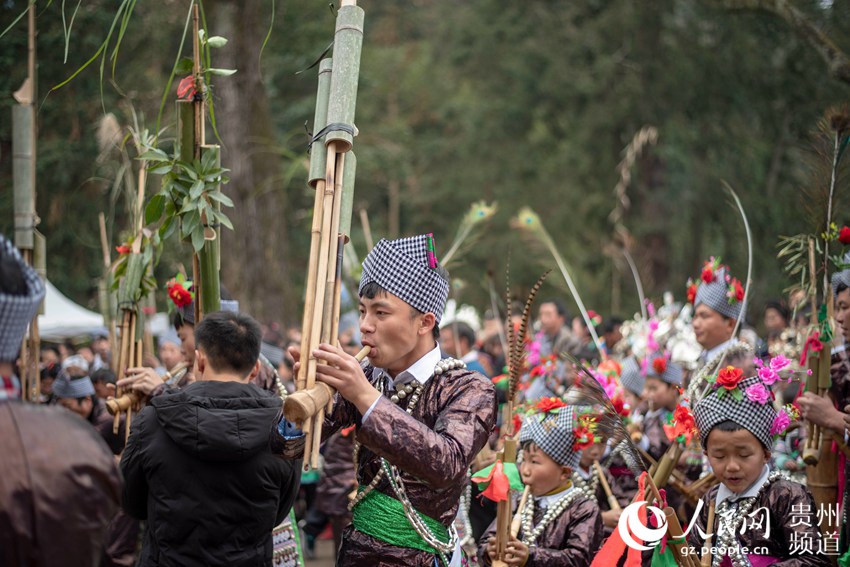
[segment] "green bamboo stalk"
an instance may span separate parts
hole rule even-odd
[[[201,301],[204,314],[211,313],[221,310],[220,299],[220,244],[221,230],[219,226],[213,226],[211,222],[208,231],[211,237],[206,239],[199,255],[201,274]],[[208,145],[201,148],[202,156],[210,152],[214,153],[216,167],[220,166],[221,159],[219,146],[213,145]],[[212,203],[216,211],[220,210],[220,204],[216,200]]]
[[[313,125],[314,136],[327,126],[328,104],[333,62],[332,58],[326,58],[320,62],[316,103]],[[310,173],[308,179],[308,184],[315,188],[318,182],[325,179],[325,172],[327,153],[327,148],[322,140],[317,140],[311,144],[310,157]]]
[[[357,6],[343,6],[338,10],[334,43],[333,71],[331,78],[330,95],[327,118],[328,124],[340,124],[354,128],[355,112],[359,78],[360,59],[363,37],[363,27],[365,16],[363,9]],[[340,129],[335,129],[328,133],[325,144],[328,145],[337,142],[338,151],[347,152],[352,148],[354,133]]]
[[[13,172],[15,244],[21,250],[31,251],[34,246],[34,233],[36,216],[35,209],[35,151],[34,109],[32,105],[26,104],[13,105],[12,111],[13,133]]]

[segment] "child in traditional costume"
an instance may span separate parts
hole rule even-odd
[[[568,406],[559,400],[545,399],[538,406],[539,413],[533,413],[526,418],[520,431],[520,440],[523,452],[520,470],[523,481],[530,489],[530,496],[524,508],[520,512],[521,523],[518,535],[508,540],[505,561],[508,565],[525,567],[589,565],[602,539],[602,519],[598,504],[572,483],[572,472],[579,466],[582,446],[594,441],[589,425],[577,420],[574,406]],[[483,565],[490,566],[495,555],[495,521],[480,539],[478,556]]]
[[[830,565],[829,544],[826,537],[822,538],[819,528],[819,513],[807,488],[786,478],[777,471],[771,471],[770,464],[772,437],[786,429],[794,411],[788,405],[778,413],[773,407],[770,390],[758,376],[743,378],[743,370],[729,366],[710,379],[707,393],[697,402],[693,413],[703,447],[713,471],[721,483],[706,493],[695,525],[688,535],[689,542],[698,553],[711,553],[714,567],[746,565]],[[707,532],[711,534],[711,549],[702,550]],[[706,529],[710,513],[714,519],[713,524]]]

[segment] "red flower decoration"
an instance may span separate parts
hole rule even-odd
[[[189,100],[193,99],[196,92],[194,85],[194,78],[191,74],[181,80],[178,85],[177,90],[178,98]]]
[[[744,289],[741,283],[737,278],[733,278],[731,285],[732,289],[734,292],[734,296],[737,302],[743,301],[744,297]]]
[[[696,295],[697,291],[697,284],[690,284],[687,289],[687,301],[692,304],[695,302]]]
[[[513,414],[513,422],[512,420],[513,428],[513,433],[516,434],[520,429],[522,425],[522,419],[518,413]]]
[[[701,276],[702,281],[706,283],[710,283],[714,281],[715,277],[714,269],[712,265],[707,262],[702,271]]]
[[[667,367],[667,360],[663,357],[656,357],[652,363],[653,368],[658,375],[662,375],[666,371]]]
[[[567,405],[564,401],[558,398],[554,397],[544,397],[539,400],[535,408],[541,412],[547,412],[564,407]]]
[[[178,308],[190,305],[193,299],[191,293],[187,290],[179,282],[173,281],[168,284],[167,288],[169,297]]]
[[[115,248],[119,255],[123,255],[128,254],[131,252],[131,248],[129,246],[125,245],[120,245]]]
[[[743,378],[743,370],[732,366],[727,366],[727,367],[719,371],[716,381],[716,386],[724,388],[728,390],[733,390],[737,388],[738,384]]]
[[[594,444],[595,440],[593,433],[585,426],[574,428],[573,432],[575,440],[573,447],[574,451],[579,451],[591,446]]]
[[[692,438],[697,431],[696,423],[692,413],[686,406],[678,405],[673,413],[671,420],[671,425],[664,425],[663,427],[668,438],[672,441],[682,436],[687,444]]]
[[[839,242],[846,245],[850,243],[850,227],[843,226],[840,231],[838,237]]]
[[[630,408],[626,406],[625,401],[621,395],[616,395],[611,401],[616,413],[622,417],[629,417],[630,412]]]

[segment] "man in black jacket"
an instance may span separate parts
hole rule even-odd
[[[128,514],[148,521],[139,566],[270,566],[272,562],[272,529],[285,518],[297,493],[300,476],[300,462],[283,460],[273,456],[268,447],[269,432],[281,410],[281,399],[247,382],[259,372],[260,328],[252,318],[238,313],[218,312],[208,315],[195,329],[197,381],[180,391],[155,397],[132,424],[131,434],[120,465],[125,478],[123,502]]]

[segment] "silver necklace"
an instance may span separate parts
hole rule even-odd
[[[582,490],[570,486],[565,495],[561,497],[558,501],[546,508],[546,511],[540,523],[536,526],[532,527],[534,512],[534,500],[530,498],[522,512],[521,520],[522,534],[522,542],[528,546],[532,546],[537,539],[548,525],[562,514],[563,511],[572,503],[574,499],[582,495]]]
[[[597,500],[597,491],[599,483],[599,477],[595,467],[591,467],[590,479],[585,479],[576,471],[573,472],[572,477],[572,481],[575,487],[579,490],[589,499],[595,501]]]
[[[724,549],[729,557],[733,567],[747,567],[751,565],[749,560],[741,551],[741,544],[737,538],[737,534],[764,490],[774,481],[788,478],[780,471],[773,471],[769,475],[767,480],[756,496],[743,499],[733,503],[728,500],[724,500],[717,509],[716,515],[718,527],[717,532],[716,547]],[[720,554],[713,554],[712,565],[718,567],[724,558]],[[713,530],[713,526],[708,526],[708,529]]]

